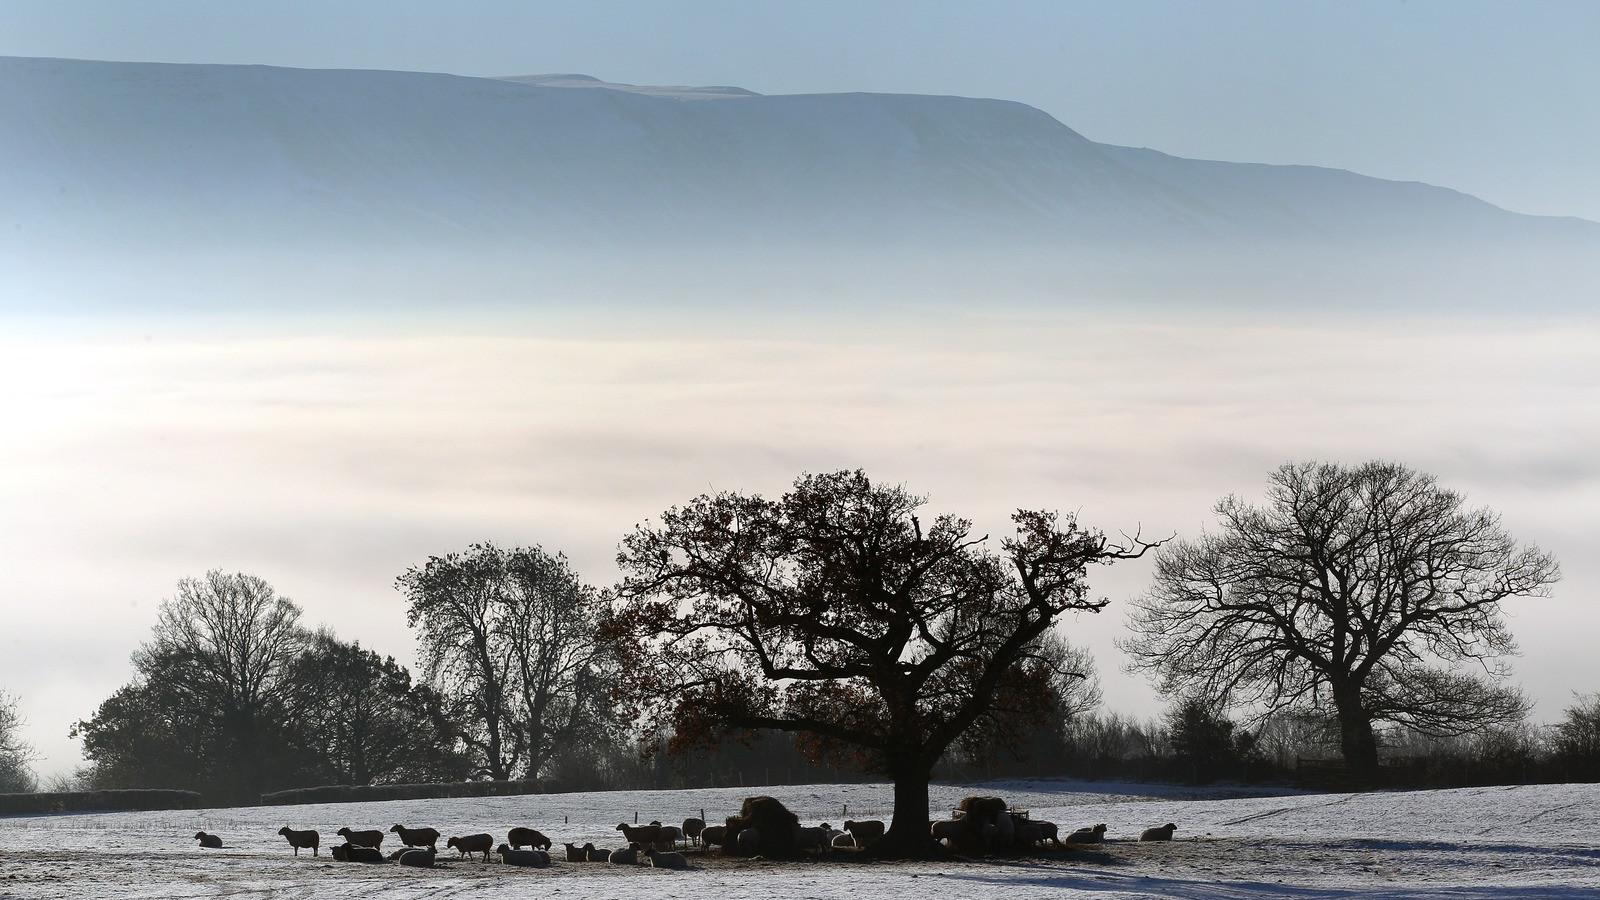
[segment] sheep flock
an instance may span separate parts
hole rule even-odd
[[[560,861],[682,870],[689,868],[692,859],[710,854],[787,859],[866,855],[888,832],[882,820],[844,820],[838,829],[826,822],[806,826],[775,797],[747,797],[737,814],[728,816],[723,824],[709,825],[700,817],[686,818],[681,825],[618,823],[619,846],[613,848],[567,842],[559,845],[534,827],[512,827],[502,840],[489,832],[449,836],[440,851],[441,834],[437,829],[396,824],[387,830],[340,827],[335,833],[343,842],[329,847],[329,857],[338,862],[433,868],[444,858],[488,864],[493,857],[506,866],[545,869]],[[1108,840],[1104,823],[1075,828],[1062,839],[1058,824],[1032,818],[1026,810],[1014,809],[1003,798],[976,796],[964,798],[947,819],[928,822],[928,840],[945,852],[969,857],[1026,855],[1045,849],[1100,844]],[[321,832],[284,827],[278,832],[298,856],[303,848],[321,856]],[[1176,825],[1170,823],[1142,831],[1138,841],[1171,841]],[[195,837],[201,848],[216,849],[225,846],[220,836],[199,831]],[[386,853],[383,845],[391,834],[398,847]]]

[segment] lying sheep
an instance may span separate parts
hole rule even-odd
[[[320,842],[320,834],[314,830],[294,830],[284,826],[278,833],[286,838],[294,850],[297,857],[299,849],[306,848],[312,849],[314,856],[317,855]]]
[[[699,845],[701,836],[706,827],[706,823],[703,819],[696,817],[689,817],[684,820],[681,827],[682,834],[692,842]]]
[[[580,847],[571,843],[564,843],[566,855],[566,861],[571,862],[582,862],[587,860],[587,852],[586,847]]]
[[[626,865],[634,865],[638,863],[639,857],[639,849],[635,846],[631,846],[627,848],[615,850],[609,854],[608,861],[613,864]]]
[[[459,856],[471,857],[473,853],[482,853],[482,861],[486,861],[489,853],[495,845],[492,836],[486,833],[480,833],[471,835],[448,838],[447,847],[457,848]]]
[[[355,831],[347,827],[343,827],[336,832],[340,836],[344,837],[347,842],[353,845],[377,848],[381,847],[384,836],[383,832],[376,830],[369,830]]]
[[[935,842],[946,840],[953,844],[962,839],[969,827],[964,820],[942,820],[930,822],[930,834]]]
[[[855,841],[855,845],[863,848],[868,847],[880,840],[885,833],[885,823],[880,820],[868,820],[860,821],[846,820],[843,826],[844,830],[852,835]]]
[[[636,843],[642,846],[652,846],[661,840],[661,828],[659,824],[642,826],[619,823],[615,830],[622,831],[628,843]]]
[[[612,851],[605,848],[597,848],[590,844],[585,844],[586,858],[588,862],[607,862]]]
[[[500,844],[496,849],[504,864],[523,867],[542,868],[548,867],[550,860],[549,854],[543,850],[533,849],[526,850],[515,849],[507,844]]]
[[[435,849],[440,836],[439,832],[435,828],[427,827],[413,829],[397,824],[391,827],[390,832],[398,834],[400,839],[405,847],[431,847]]]
[[[198,841],[201,848],[216,849],[223,847],[222,840],[219,836],[200,831],[195,835],[194,839]]]
[[[1172,822],[1165,825],[1147,829],[1141,834],[1140,841],[1171,841],[1176,827]]]
[[[686,869],[688,866],[686,857],[682,853],[674,852],[665,852],[652,849],[644,851],[650,866],[659,868],[680,869]]]
[[[522,827],[514,827],[508,831],[508,844],[514,849],[526,846],[547,851],[553,846],[551,840],[543,834],[535,829]]]
[[[382,851],[376,848],[354,845],[347,842],[343,844],[332,847],[330,852],[335,861],[361,863],[383,863],[387,861]]]
[[[1080,828],[1071,833],[1065,841],[1069,844],[1095,844],[1102,843],[1107,829],[1106,824],[1102,823],[1091,827]]]
[[[706,827],[701,831],[699,836],[702,844],[720,846],[724,844],[726,840],[727,829],[725,825],[712,825]]]
[[[835,835],[832,842],[833,848],[846,849],[851,849],[857,847],[856,839],[851,833],[843,832]]]
[[[407,849],[401,852],[397,860],[398,864],[403,866],[423,868],[431,868],[435,867],[437,851],[431,847],[427,849]]]

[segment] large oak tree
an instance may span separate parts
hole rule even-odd
[[[1559,575],[1556,562],[1539,548],[1519,546],[1490,511],[1469,508],[1460,494],[1441,488],[1433,477],[1393,463],[1373,462],[1354,467],[1311,463],[1285,465],[1273,473],[1264,506],[1229,497],[1216,504],[1219,531],[1166,546],[1158,555],[1154,584],[1129,616],[1135,636],[1123,644],[1135,664],[1154,674],[1164,691],[1222,699],[1262,709],[1331,708],[1337,715],[1344,758],[1355,771],[1371,775],[1378,766],[1374,722],[1396,723],[1434,733],[1465,733],[1520,716],[1526,706],[1520,694],[1498,682],[1515,644],[1500,610],[1506,599],[1546,594]]]
[[[801,477],[780,500],[735,493],[706,494],[663,514],[660,524],[640,526],[622,543],[620,599],[607,628],[624,653],[622,688],[650,730],[682,744],[721,733],[765,729],[793,732],[817,755],[848,756],[893,780],[896,809],[881,851],[890,855],[928,852],[929,780],[933,765],[952,744],[980,722],[1024,705],[997,702],[1056,684],[1046,636],[1064,611],[1099,611],[1107,602],[1088,593],[1087,567],[1138,556],[1151,546],[1134,539],[1121,547],[1053,512],[1019,511],[1012,517],[1017,531],[996,550],[963,519],[943,514],[925,523],[916,514],[925,501],[897,486],[876,485],[860,470]]]

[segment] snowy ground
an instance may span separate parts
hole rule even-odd
[[[0,819],[0,898],[151,898],[559,897],[742,898],[848,898],[958,896],[965,900],[1038,897],[1339,898],[1354,896],[1512,898],[1600,896],[1600,785],[1520,786],[1408,793],[1254,795],[1226,789],[1190,790],[1143,785],[1021,782],[933,788],[936,811],[971,793],[993,793],[1067,828],[1105,821],[1112,839],[1102,849],[1022,861],[871,864],[839,859],[785,863],[707,858],[683,873],[564,862],[542,872],[456,860],[435,871],[341,864],[322,858],[294,857],[276,831],[281,825],[322,830],[325,847],[342,824],[355,828],[432,825],[444,833],[503,832],[515,824],[536,826],[557,840],[617,847],[619,821],[676,821],[704,810],[713,822],[734,810],[750,789],[610,793],[13,818]],[[768,788],[809,823],[871,817],[888,817],[890,790],[884,785],[816,785]],[[1132,842],[1140,829],[1169,821],[1179,825],[1178,840],[1169,845]],[[189,836],[202,829],[222,835],[226,849],[200,851]]]

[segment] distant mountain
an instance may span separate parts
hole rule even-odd
[[[0,58],[0,225],[14,253],[49,261],[84,252],[133,259],[176,255],[239,263],[276,253],[370,259],[444,253],[459,264],[477,254],[505,274],[584,258],[568,275],[608,268],[606,259],[687,271],[769,264],[809,272],[828,265],[894,282],[898,270],[936,271],[958,259],[1027,272],[1036,286],[1093,270],[1086,284],[1116,284],[1118,273],[1167,269],[1179,284],[1210,270],[1282,266],[1289,257],[1342,272],[1355,260],[1524,258],[1584,260],[1600,249],[1600,226],[1581,220],[1517,215],[1447,188],[1374,179],[1335,169],[1199,161],[1092,142],[1038,109],[1002,100],[862,93],[766,96],[731,87],[640,87],[575,74],[477,78],[425,73]]]

